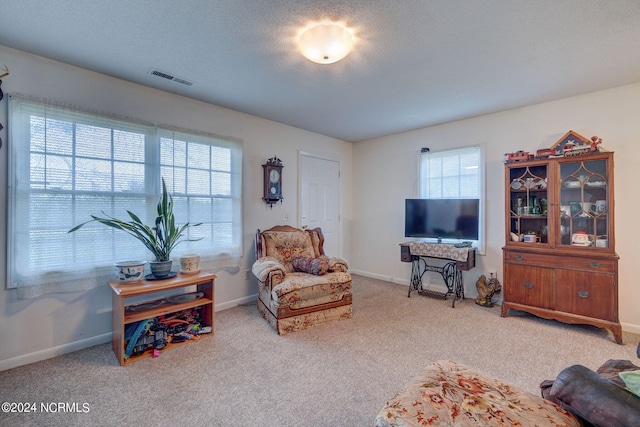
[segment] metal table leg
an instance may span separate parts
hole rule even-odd
[[[412,290],[416,290],[420,295],[444,299],[449,295],[452,295],[452,307],[455,307],[455,303],[456,299],[464,299],[464,290],[462,280],[462,273],[456,268],[456,262],[448,262],[442,267],[429,265],[424,258],[417,256],[412,256],[412,264],[411,279],[408,294],[410,298]],[[422,278],[427,271],[437,272],[442,276],[448,291],[444,293],[423,289],[422,284]]]

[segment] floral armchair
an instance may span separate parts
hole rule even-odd
[[[251,269],[258,281],[259,298],[257,303],[259,312],[280,335],[336,320],[352,318],[352,295],[350,291],[352,283],[346,262],[339,258],[332,258],[325,256],[323,248],[324,238],[320,228],[309,230],[302,230],[287,226],[276,226],[270,229],[256,232],[256,260]]]

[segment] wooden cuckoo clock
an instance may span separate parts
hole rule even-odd
[[[283,200],[282,191],[282,170],[283,166],[281,160],[274,156],[275,157],[269,159],[266,163],[262,165],[263,169],[263,179],[264,183],[263,196],[263,200],[272,207],[276,203]]]

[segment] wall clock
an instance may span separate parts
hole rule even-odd
[[[275,157],[269,159],[266,163],[262,165],[263,169],[263,180],[264,184],[263,191],[263,200],[271,206],[279,201],[282,202],[283,198],[282,193],[282,170],[283,166],[281,160],[274,156]]]

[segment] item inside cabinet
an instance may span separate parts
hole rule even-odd
[[[167,301],[175,304],[180,303],[196,301],[204,296],[204,292],[195,292],[191,293],[183,294],[172,296],[167,298]]]
[[[126,306],[125,309],[126,311],[135,312],[140,312],[158,307],[165,303],[167,301],[164,299],[160,299],[158,300],[150,301],[132,305]]]
[[[201,306],[196,308],[184,310],[178,312],[142,320],[126,325],[125,330],[125,347],[124,358],[141,355],[148,350],[161,350],[171,343],[177,343],[191,340],[198,339],[201,334],[207,334],[211,333],[211,326],[206,324],[203,319]]]

